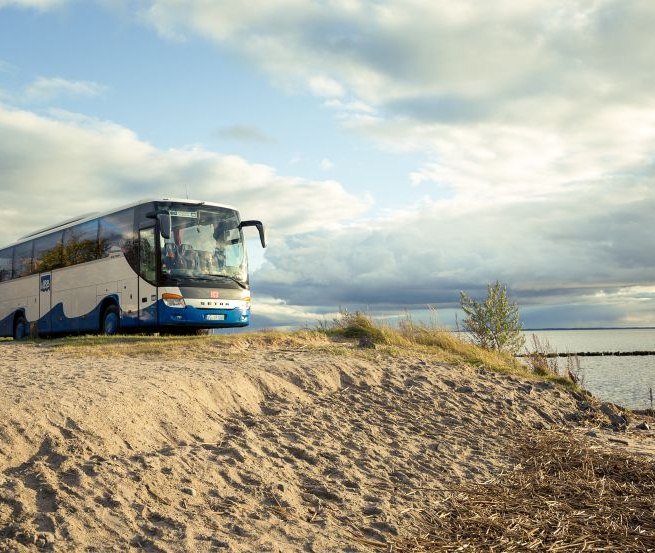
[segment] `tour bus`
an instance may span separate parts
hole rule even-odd
[[[243,228],[251,226],[257,227],[262,247],[266,246],[263,224],[259,221],[241,221],[237,209],[208,202],[164,198],[157,200],[145,200],[107,213],[87,215],[27,235],[0,251],[0,337],[24,338],[30,335],[49,336],[59,334],[92,333],[111,335],[120,332],[153,332],[190,333],[202,329],[245,326],[249,324],[251,300]]]

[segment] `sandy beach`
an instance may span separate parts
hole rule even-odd
[[[464,484],[492,482],[526,462],[517,443],[526,438],[564,430],[595,449],[633,453],[651,461],[655,459],[655,438],[652,430],[636,431],[634,417],[620,433],[597,403],[556,385],[471,367],[454,366],[416,352],[396,354],[344,345],[334,348],[279,343],[249,347],[241,342],[195,351],[192,341],[172,359],[137,349],[118,354],[56,347],[52,342],[23,343],[0,341],[0,551],[210,551],[261,552],[398,551],[417,534],[416,512],[429,510],[443,491]]]

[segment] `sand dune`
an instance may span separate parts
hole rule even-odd
[[[484,482],[512,469],[520,461],[512,446],[518,436],[564,426],[581,435],[599,424],[598,410],[588,410],[584,400],[554,385],[478,369],[455,367],[415,353],[395,357],[378,351],[333,352],[312,348],[217,349],[212,357],[180,356],[171,361],[144,354],[104,356],[81,355],[42,344],[0,342],[0,551],[58,550],[115,551],[135,550],[162,551],[306,552],[392,550],[394,543],[413,532],[411,511],[430,507],[435,490],[470,481]],[[613,434],[609,428],[588,439],[604,444]],[[654,438],[643,433],[637,447],[645,452]]]

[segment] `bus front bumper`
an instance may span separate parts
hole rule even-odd
[[[169,307],[161,299],[158,303],[158,311],[159,325],[168,326],[187,326],[199,328],[213,328],[243,326],[249,325],[250,320],[250,306],[237,307],[230,309],[203,309],[188,305],[184,307]]]

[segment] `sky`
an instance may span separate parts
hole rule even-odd
[[[268,230],[269,246],[262,252],[254,235],[249,242],[254,321],[257,326],[311,326],[332,318],[340,309],[359,310],[392,320],[408,316],[454,325],[461,290],[481,299],[488,284],[500,280],[520,307],[525,327],[655,326],[655,70],[655,3],[650,0],[501,0],[491,3],[469,0],[250,0],[0,0],[0,245],[8,244],[29,231],[90,211],[104,211],[145,197],[188,197],[236,206],[244,219],[262,219]]]

